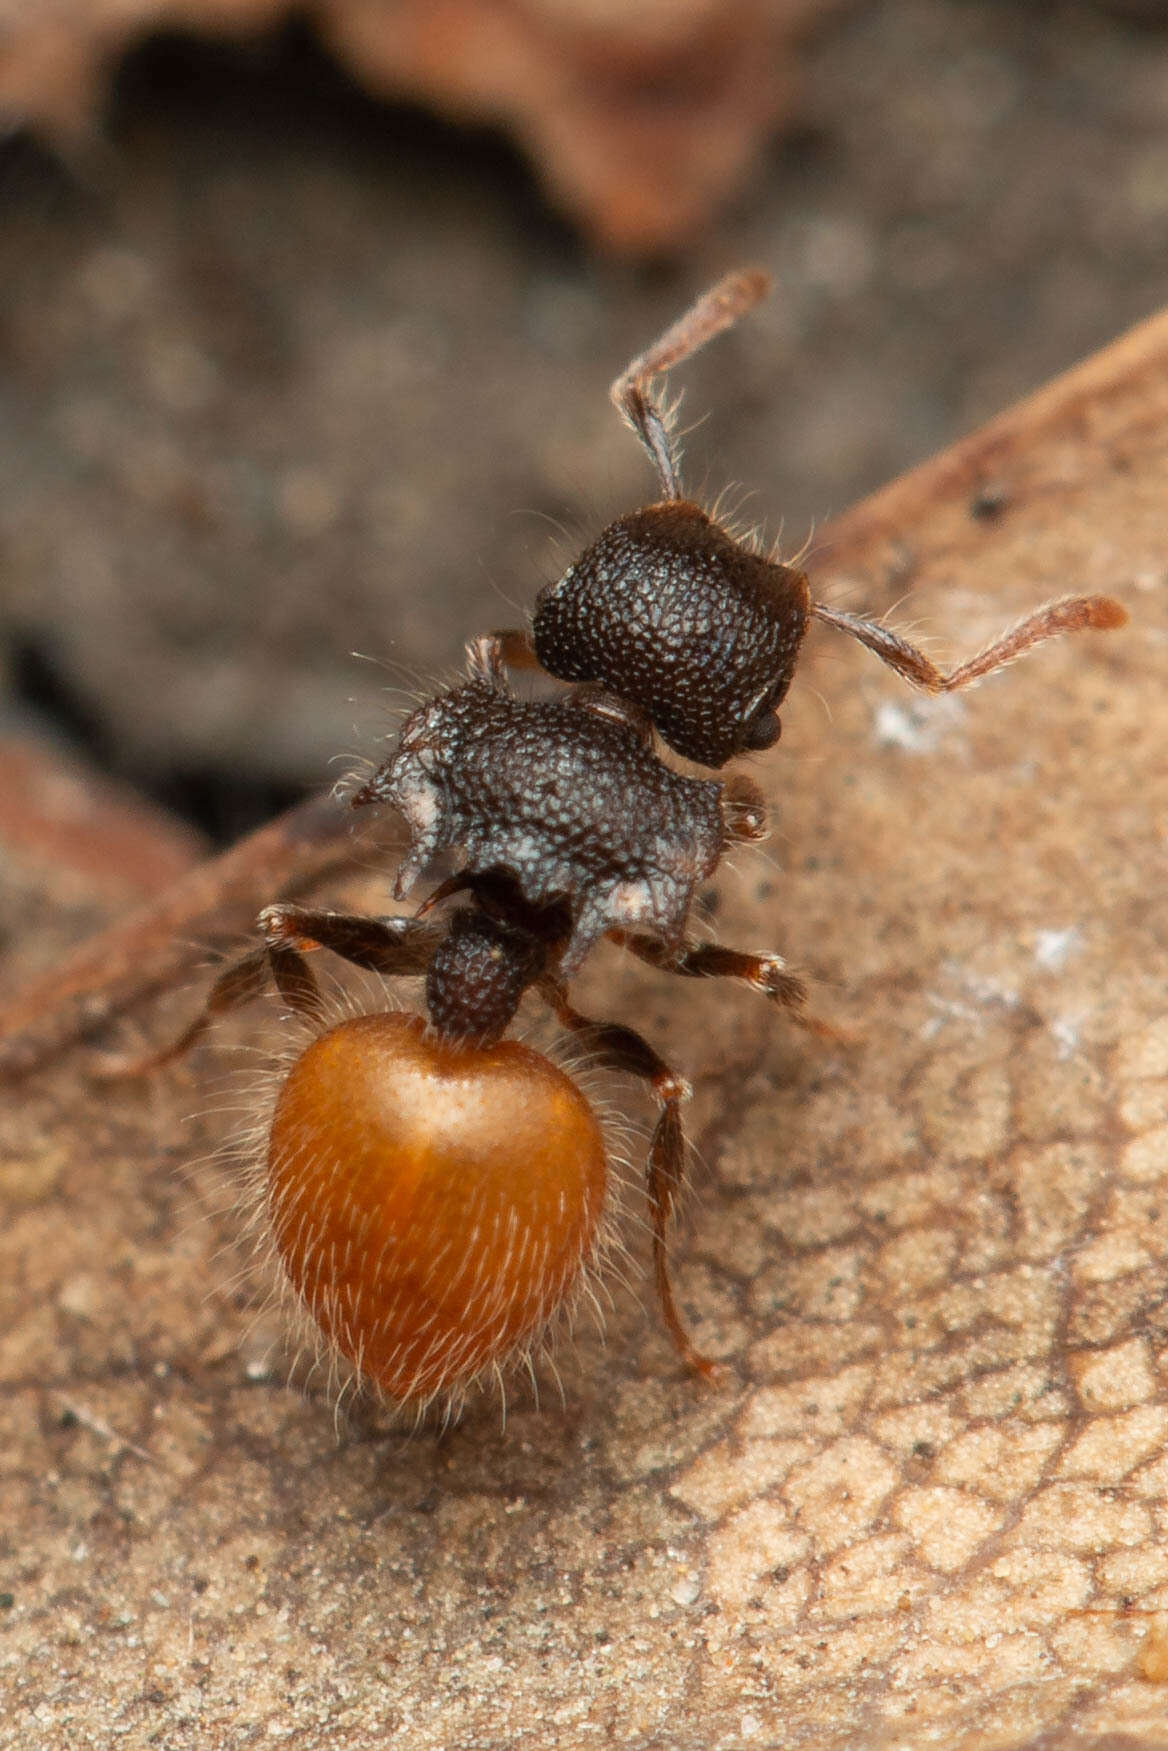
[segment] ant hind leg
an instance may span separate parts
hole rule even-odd
[[[118,1052],[104,1054],[91,1065],[90,1075],[101,1082],[127,1081],[149,1076],[184,1057],[206,1033],[217,1018],[226,1015],[262,994],[268,983],[269,958],[267,949],[258,949],[226,968],[214,982],[199,1013],[177,1037],[162,1048],[136,1056]]]
[[[700,1353],[691,1341],[677,1305],[670,1276],[667,1243],[668,1224],[684,1182],[687,1148],[680,1108],[693,1095],[689,1084],[677,1074],[637,1032],[620,1024],[593,1021],[570,1006],[562,986],[550,979],[541,981],[538,989],[564,1028],[589,1040],[599,1061],[611,1069],[640,1078],[648,1083],[662,1108],[650,1142],[646,1187],[650,1211],[654,1276],[663,1318],[676,1348],[688,1366],[707,1379],[716,1380],[721,1372],[719,1365]]]

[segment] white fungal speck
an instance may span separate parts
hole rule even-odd
[[[929,753],[945,741],[965,714],[963,703],[951,697],[908,701],[884,700],[877,706],[874,717],[873,735],[877,745],[915,754]]]
[[[1054,972],[1061,971],[1069,959],[1080,951],[1083,945],[1082,933],[1076,925],[1061,929],[1047,929],[1038,931],[1035,938],[1034,955],[1039,966],[1045,970]]]
[[[1015,1010],[1020,1002],[1019,993],[996,978],[983,975],[958,962],[946,961],[941,970],[944,989],[927,992],[926,997],[932,1014],[925,1019],[919,1032],[924,1040],[934,1039],[947,1024],[956,1023],[972,1034],[981,1033],[987,1024],[987,1012]]]

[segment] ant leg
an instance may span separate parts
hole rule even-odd
[[[93,1072],[99,1081],[119,1081],[148,1076],[185,1056],[209,1029],[215,1019],[229,1013],[260,995],[268,987],[269,957],[267,949],[258,949],[230,966],[215,980],[201,1010],[190,1024],[169,1044],[153,1052],[134,1057],[119,1053],[108,1053],[99,1058]]]
[[[519,670],[537,670],[541,668],[536,654],[532,637],[529,631],[520,629],[497,629],[475,641],[482,654],[476,658],[492,676],[499,675],[504,667]]]
[[[465,871],[459,871],[443,879],[417,907],[414,917],[419,921],[453,895],[473,889],[476,879]]]
[[[734,950],[717,943],[696,943],[685,941],[671,947],[650,936],[616,930],[608,932],[609,938],[656,969],[692,978],[726,977],[738,979],[787,1012],[794,1023],[817,1038],[840,1047],[855,1044],[853,1036],[804,1009],[808,994],[805,982],[787,970],[786,960],[775,952],[751,953]]]
[[[685,1177],[686,1142],[681,1119],[681,1104],[691,1098],[692,1087],[669,1066],[639,1033],[620,1024],[596,1022],[572,1008],[559,982],[547,978],[539,982],[539,991],[565,1029],[588,1038],[600,1061],[610,1068],[648,1081],[662,1108],[651,1140],[647,1171],[647,1190],[651,1219],[652,1247],[655,1282],[665,1324],[676,1347],[688,1366],[707,1379],[717,1378],[719,1365],[701,1354],[690,1340],[676,1302],[669,1272],[667,1245],[667,1227]]]
[[[102,1067],[103,1078],[127,1079],[151,1074],[184,1056],[206,1033],[214,1021],[261,995],[271,981],[290,1010],[315,1020],[323,1016],[324,1004],[316,981],[304,958],[306,952],[324,946],[350,963],[384,975],[419,973],[424,971],[443,930],[411,919],[376,919],[279,904],[265,909],[256,922],[266,939],[265,944],[226,969],[214,982],[199,1014],[173,1042],[153,1053],[134,1060],[115,1058]]]
[[[379,918],[280,904],[266,907],[257,920],[257,927],[266,937],[269,954],[294,951],[300,956],[316,949],[325,948],[353,966],[387,977],[424,973],[437,946],[446,934],[445,928],[412,918]]]
[[[1129,617],[1124,607],[1107,596],[1067,597],[1044,605],[959,667],[947,673],[935,666],[925,654],[886,625],[814,602],[810,611],[817,618],[855,638],[911,684],[930,693],[952,692],[963,688],[1016,659],[1041,642],[1061,634],[1086,630],[1111,630],[1124,625]]]
[[[734,950],[717,943],[696,943],[684,940],[679,944],[670,946],[651,936],[619,930],[609,931],[609,938],[656,969],[687,977],[702,978],[725,977],[740,980],[793,1015],[794,1020],[807,1026],[807,1019],[802,1013],[807,997],[807,987],[803,981],[788,971],[786,961],[777,953],[750,953]]]
[[[727,830],[728,843],[739,842],[759,842],[767,837],[767,817],[765,800],[757,784],[743,774],[732,774],[724,781],[722,803]]]
[[[539,669],[539,665],[531,638],[527,632],[516,629],[504,629],[475,637],[465,647],[467,672],[471,679],[485,681],[498,690],[510,693],[511,689],[507,673],[509,667]]]
[[[771,283],[768,275],[756,269],[731,273],[708,291],[646,351],[634,359],[611,387],[610,396],[619,413],[635,432],[654,463],[667,499],[679,500],[683,497],[676,454],[669,435],[670,413],[652,393],[651,382],[698,351],[702,346],[733,325],[769,292]]]

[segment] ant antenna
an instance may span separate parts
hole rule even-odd
[[[613,383],[609,396],[621,415],[638,436],[656,468],[667,500],[683,499],[676,453],[669,434],[669,413],[651,391],[652,381],[688,358],[736,322],[771,291],[771,277],[760,270],[752,269],[731,273],[709,290],[643,354],[639,355]]]
[[[917,648],[883,624],[812,601],[811,615],[853,637],[911,684],[930,694],[958,691],[1020,657],[1033,646],[1064,633],[1086,630],[1110,630],[1123,626],[1128,616],[1120,604],[1104,596],[1062,598],[1034,612],[962,665],[949,672],[941,670]]]

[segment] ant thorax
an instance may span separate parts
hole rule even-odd
[[[559,962],[562,975],[575,970],[595,942],[614,929],[643,931],[667,943],[681,941],[697,885],[712,875],[733,832],[721,782],[678,774],[656,756],[641,729],[584,692],[550,700],[520,700],[502,678],[479,677],[430,700],[406,720],[394,752],[353,800],[396,806],[410,827],[411,843],[396,877],[397,897],[404,897],[436,855],[459,851],[467,884],[500,871],[511,877],[528,906],[568,905],[572,931]]]

